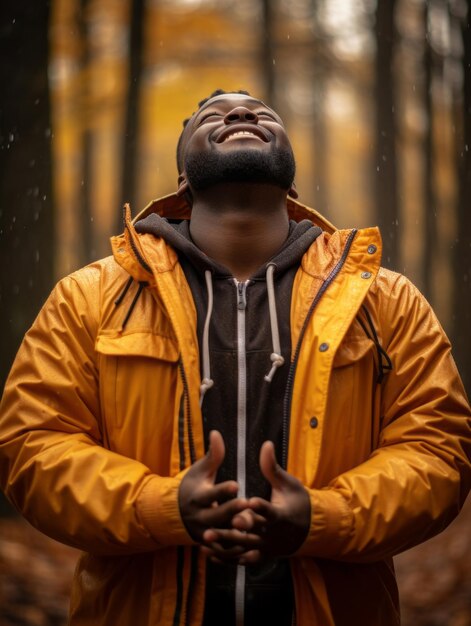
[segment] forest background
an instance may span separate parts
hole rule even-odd
[[[453,343],[453,351],[469,394],[471,385],[471,1],[467,0],[53,0],[2,0],[0,15],[0,325],[1,332],[0,385],[4,382],[19,343],[56,280],[93,260],[109,254],[109,235],[121,232],[122,204],[130,201],[134,215],[152,199],[175,190],[177,175],[174,154],[183,121],[214,88],[245,89],[269,103],[284,118],[297,158],[297,186],[301,200],[327,216],[339,227],[380,225],[384,241],[383,264],[410,277],[429,299]],[[4,500],[0,504],[0,625],[64,625],[75,552],[40,535],[16,516]],[[471,626],[471,509],[469,502],[460,518],[441,536],[397,558],[404,626]]]

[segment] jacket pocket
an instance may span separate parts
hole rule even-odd
[[[130,357],[139,356],[171,362],[176,362],[178,359],[178,350],[175,342],[172,338],[147,332],[134,332],[127,334],[119,334],[115,333],[111,334],[103,333],[98,335],[95,347],[97,352],[104,355]]]
[[[374,380],[375,373],[374,343],[366,338],[351,338],[347,335],[338,350],[334,358],[329,397],[331,414],[337,422],[336,429],[338,433],[342,433],[344,438],[354,438],[363,455],[369,454],[371,447],[371,430],[372,426],[375,388]],[[341,423],[337,423],[340,418]]]
[[[127,334],[109,334],[103,333],[98,336],[95,347],[100,356],[100,396],[106,431],[109,435],[114,429],[126,429],[126,438],[119,438],[109,442],[113,448],[119,447],[123,453],[132,451],[134,438],[137,448],[147,438],[154,439],[158,432],[165,440],[164,424],[172,425],[178,372],[177,364],[179,355],[176,343],[172,338],[148,332],[134,332]],[[122,450],[123,444],[127,448],[126,439],[131,449]]]

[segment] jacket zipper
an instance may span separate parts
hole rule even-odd
[[[294,378],[299,357],[302,342],[309,322],[316,307],[324,293],[337,276],[344,264],[349,253],[353,240],[357,233],[357,229],[353,229],[347,239],[345,247],[341,257],[329,275],[323,283],[311,304],[303,324],[296,347],[293,359],[290,366],[283,405],[282,447],[282,466],[285,470],[287,466],[288,446],[289,442],[288,435],[288,430],[290,418],[293,388],[294,386]]]
[[[184,437],[185,431],[185,417],[186,421],[189,442],[190,458],[191,465],[196,461],[196,457],[191,420],[191,411],[189,397],[189,389],[185,370],[183,364],[181,357],[178,364],[184,388],[182,405],[180,410],[179,421],[180,468],[182,471],[185,467]],[[183,578],[184,548],[179,545],[178,550],[177,581],[177,603],[174,618],[174,625],[179,624],[181,618],[183,603]],[[197,550],[193,547],[190,553],[190,577],[186,601],[185,624],[189,625],[191,603],[194,590],[194,585],[196,576]]]
[[[144,259],[140,253],[135,243],[133,236],[129,227],[127,223],[125,223],[125,227],[128,232],[130,244],[136,258],[142,267],[148,272],[152,274],[152,270],[151,268]]]
[[[246,498],[246,418],[247,386],[246,349],[246,291],[249,281],[241,282],[234,279],[237,292],[237,331],[238,377],[237,422],[237,480],[239,487],[239,497]],[[244,622],[245,602],[245,567],[238,565],[236,572],[235,595],[235,626],[243,626]]]

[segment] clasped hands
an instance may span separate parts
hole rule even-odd
[[[237,497],[238,485],[234,480],[215,484],[216,475],[225,455],[225,448],[222,436],[218,431],[211,431],[208,453],[191,467],[182,480],[179,491],[179,503],[182,519],[191,537],[201,545],[203,551],[213,562],[245,565],[257,563],[266,558],[275,558],[292,554],[301,546],[309,530],[311,513],[309,495],[300,481],[281,468],[276,460],[273,442],[265,441],[260,452],[260,466],[262,473],[271,485],[272,491],[270,502],[257,496],[249,499]]]

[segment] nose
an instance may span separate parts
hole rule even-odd
[[[241,122],[258,123],[258,117],[256,113],[247,108],[243,106],[238,106],[233,109],[226,114],[224,118],[224,122],[228,125],[237,122]]]

